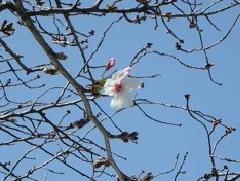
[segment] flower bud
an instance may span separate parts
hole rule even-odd
[[[58,52],[55,54],[57,59],[60,60],[66,60],[68,57],[63,53],[65,52]]]
[[[44,73],[52,75],[56,74],[57,71],[56,71],[54,67],[45,67],[43,70]]]
[[[108,63],[107,63],[105,71],[106,70],[107,71],[113,67],[116,63],[116,62],[115,58],[111,58],[112,59],[109,59]]]

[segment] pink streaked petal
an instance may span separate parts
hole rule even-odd
[[[131,70],[131,67],[127,67],[123,69],[123,72],[128,72],[128,74]]]
[[[117,83],[116,83],[114,87],[116,93],[120,93],[122,89],[122,85]]]

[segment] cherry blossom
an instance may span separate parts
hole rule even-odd
[[[112,68],[116,63],[116,62],[115,58],[111,58],[111,60],[110,58],[107,64],[105,69],[106,71]]]
[[[104,83],[105,94],[110,96],[113,97],[111,103],[111,107],[117,110],[123,107],[128,107],[133,105],[133,99],[131,95],[129,94],[133,91],[141,87],[141,83],[139,83],[138,79],[129,77],[128,74],[131,69],[130,67],[126,67],[126,68],[117,72],[113,74],[111,78],[107,79],[105,85]]]

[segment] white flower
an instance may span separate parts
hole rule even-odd
[[[123,107],[133,106],[133,101],[131,96],[130,93],[135,90],[141,87],[141,85],[136,78],[131,78],[128,76],[129,70],[130,72],[130,67],[128,67],[124,69],[113,74],[111,78],[107,79],[105,85],[104,83],[105,94],[113,97],[112,101],[111,102],[111,107],[117,110]]]

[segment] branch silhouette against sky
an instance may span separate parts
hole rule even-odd
[[[239,0],[219,0],[204,1],[200,0],[83,0],[20,0],[2,1],[0,3],[0,155],[0,177],[2,181],[11,180],[21,181],[30,180],[89,180],[146,181],[155,180],[234,181],[240,179],[239,110],[239,50]]]

